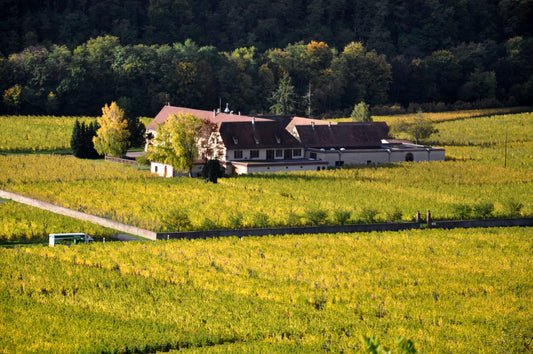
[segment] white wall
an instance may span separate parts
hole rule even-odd
[[[445,158],[445,150],[436,148],[418,148],[407,147],[403,148],[381,149],[369,149],[345,150],[340,153],[340,160],[343,161],[343,165],[364,164],[371,164],[392,163],[405,162],[408,154],[412,154],[413,161],[443,161]],[[306,158],[311,158],[312,153],[316,154],[316,159],[329,162],[329,166],[334,167],[339,160],[339,154],[338,150],[333,151],[329,150],[324,151],[316,149],[309,149],[306,153]]]
[[[151,162],[151,172],[160,176],[165,177],[173,177],[173,170],[172,166],[161,163],[153,162]]]
[[[259,173],[289,172],[294,171],[312,171],[322,169],[326,169],[326,165],[322,163],[310,164],[274,164],[270,165],[266,164],[240,163],[232,163],[234,170],[236,174]]]

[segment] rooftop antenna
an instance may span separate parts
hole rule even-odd
[[[170,106],[168,98],[168,93],[165,93],[165,98],[167,107],[168,106]]]

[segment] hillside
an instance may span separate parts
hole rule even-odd
[[[346,0],[305,2],[296,0],[268,2],[231,0],[209,1],[155,1],[91,0],[79,2],[2,1],[0,17],[0,90],[3,96],[0,113],[98,114],[98,107],[115,100],[133,115],[153,115],[165,103],[210,110],[229,102],[235,111],[250,114],[270,112],[272,104],[271,98],[285,72],[290,75],[296,96],[295,113],[315,116],[348,114],[356,103],[364,101],[374,106],[398,104],[415,112],[421,103],[430,103],[423,110],[529,104],[533,103],[533,40],[531,23],[533,4],[530,0],[512,1],[419,1],[403,2]]]

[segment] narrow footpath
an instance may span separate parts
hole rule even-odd
[[[59,206],[46,202],[32,198],[26,197],[22,195],[6,191],[0,189],[0,198],[6,199],[25,204],[34,207],[81,220],[86,221],[116,230],[121,232],[151,240],[156,240],[157,235],[155,232],[128,225],[104,218],[85,213],[71,209]],[[116,236],[120,240],[130,240],[134,238],[120,234]]]

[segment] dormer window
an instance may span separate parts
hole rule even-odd
[[[234,136],[232,136],[233,141],[235,145],[238,145],[238,139]]]
[[[280,137],[276,135],[275,137],[277,144],[280,144],[281,142]]]
[[[256,145],[260,144],[259,143],[259,141],[255,135],[253,135],[254,140]]]

